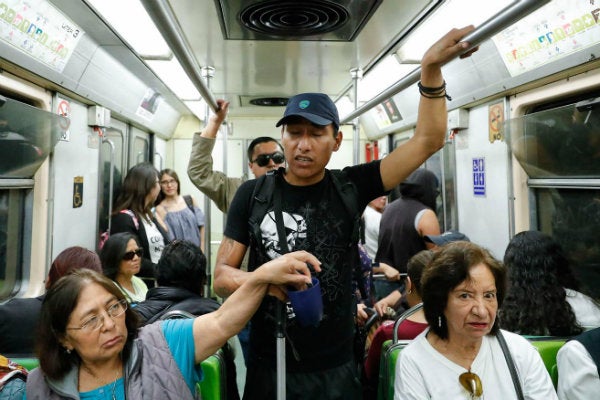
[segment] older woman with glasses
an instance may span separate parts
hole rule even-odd
[[[500,330],[496,316],[506,291],[506,268],[486,250],[472,243],[460,241],[444,245],[424,269],[421,283],[424,312],[430,327],[421,334],[400,353],[397,363],[395,381],[395,399],[511,399],[546,400],[557,399],[552,382],[536,349],[525,339],[518,335]],[[514,364],[514,379],[508,362]]]
[[[100,257],[104,274],[109,278],[112,279],[124,295],[129,303],[137,304],[145,299],[148,288],[144,281],[135,275],[139,273],[143,254],[143,249],[139,244],[137,237],[131,233],[119,233],[109,237],[102,249],[100,253]]]
[[[270,285],[275,285],[284,289],[290,286],[300,290],[311,282],[307,262],[320,271],[318,259],[306,252],[298,251],[273,260],[250,273],[242,286],[226,300],[218,310],[193,319],[178,319],[155,322],[138,329],[136,314],[129,308],[122,292],[106,277],[93,271],[82,270],[62,278],[49,290],[43,303],[37,349],[40,366],[28,375],[26,399],[52,400],[57,399],[165,399],[190,400],[195,398],[196,383],[202,379],[201,361],[213,354],[244,326],[259,306]]]

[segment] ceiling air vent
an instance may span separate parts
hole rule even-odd
[[[250,100],[249,103],[253,105],[260,106],[268,106],[270,107],[275,106],[279,107],[280,106],[286,106],[288,102],[289,98],[285,97],[265,97],[263,98],[255,98]]]
[[[225,39],[246,40],[296,40],[319,41],[352,41],[357,35],[383,0],[344,0],[340,1],[320,0],[287,1],[275,0],[250,1],[246,0],[217,0],[218,10]]]

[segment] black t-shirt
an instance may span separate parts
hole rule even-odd
[[[328,170],[324,179],[317,184],[306,186],[293,186],[282,180],[282,209],[289,251],[305,250],[315,255],[322,262],[321,271],[317,276],[321,285],[324,309],[323,319],[317,328],[306,328],[299,326],[293,319],[287,321],[287,366],[290,371],[309,371],[327,369],[351,360],[353,356],[352,341],[354,330],[353,314],[355,303],[352,298],[351,278],[353,264],[358,261],[357,243],[352,243],[354,216],[349,215],[331,179],[331,174]],[[250,247],[251,259],[259,259],[258,265],[248,265],[250,271],[263,263],[280,255],[277,231],[271,204],[260,226],[263,252],[251,246],[249,220],[251,212],[252,196],[257,180],[251,180],[244,183],[237,191],[228,213],[225,236]],[[275,365],[275,299],[267,296],[252,320],[250,339],[250,363]],[[368,202],[384,193],[379,167],[381,162],[376,162],[345,168],[344,172],[357,188],[358,198],[358,214],[362,213]],[[290,339],[301,360],[296,360],[290,345]]]

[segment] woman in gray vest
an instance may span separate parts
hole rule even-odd
[[[202,379],[201,362],[222,347],[229,338],[241,330],[258,307],[269,285],[293,286],[300,290],[310,282],[310,272],[305,263],[318,264],[317,258],[305,252],[294,252],[286,255],[252,272],[251,278],[216,311],[193,319],[178,319],[155,322],[138,330],[138,320],[122,293],[108,278],[94,271],[82,270],[60,279],[48,292],[42,306],[37,348],[40,365],[28,375],[26,399],[78,399],[82,397],[120,400],[157,399],[183,400],[196,398],[196,383]]]

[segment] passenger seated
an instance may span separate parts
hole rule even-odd
[[[9,357],[31,357],[34,353],[34,343],[36,328],[38,322],[43,299],[45,294],[34,298],[16,298],[0,305],[0,354]],[[65,249],[56,257],[52,263],[45,282],[45,289],[47,290],[64,275],[81,268],[88,268],[102,273],[101,261],[96,253],[83,247],[74,246]]]
[[[102,264],[104,275],[113,280],[116,285],[123,293],[129,303],[135,305],[145,299],[148,288],[142,279],[136,276],[140,271],[142,260],[143,250],[139,244],[137,236],[128,232],[124,232],[111,235],[106,242],[100,252],[100,257]]]
[[[575,337],[562,346],[557,355],[558,379],[558,396],[560,400],[586,400],[600,393],[600,328],[596,328]]]
[[[157,287],[150,288],[146,295],[146,299],[138,304],[134,309],[139,316],[143,325],[150,324],[161,319],[167,312],[176,310],[187,312],[195,316],[203,315],[218,309],[220,305],[217,301],[204,297],[204,286],[206,282],[206,258],[198,246],[194,243],[183,240],[175,240],[166,246],[157,265]],[[231,347],[228,345],[223,347],[226,371],[228,400],[233,400],[239,398],[236,377],[235,355]]]
[[[369,347],[364,367],[366,383],[367,387],[376,388],[379,371],[381,352],[384,341],[392,339],[395,322],[389,320],[383,322],[381,326],[377,329]],[[406,297],[409,308],[421,303],[421,276],[423,270],[433,257],[433,252],[430,250],[422,250],[413,256],[407,264]],[[413,339],[428,327],[424,312],[422,309],[405,319],[398,328],[398,339]]]
[[[311,280],[307,263],[319,266],[316,257],[304,252],[293,252],[267,263],[248,274],[244,284],[229,297],[217,311],[192,319],[178,319],[159,321],[138,329],[138,316],[129,306],[122,292],[105,276],[90,270],[81,270],[63,277],[49,290],[43,303],[39,329],[44,334],[38,336],[36,349],[41,366],[28,373],[26,399],[86,398],[188,400],[195,398],[197,382],[202,379],[202,370],[197,365],[212,355],[243,327],[259,306],[270,285],[292,286],[297,290],[304,289]]]
[[[188,241],[176,240],[166,246],[157,265],[157,287],[150,288],[146,295],[146,299],[138,304],[135,310],[141,318],[143,325],[159,320],[167,312],[171,310],[185,311],[197,316],[212,312],[219,308],[220,304],[216,301],[205,297],[203,292],[206,281],[206,258],[198,246]]]
[[[506,288],[506,267],[491,256],[490,252],[470,242],[458,241],[443,246],[424,269],[421,284],[424,312],[430,326],[399,353],[395,375],[395,399],[517,399],[517,384],[522,391],[526,400],[551,400],[557,398],[551,379],[537,350],[523,337],[500,329],[496,314],[503,301]],[[518,372],[517,381],[513,382],[507,360],[510,355]],[[502,338],[506,344],[507,354],[500,345]]]
[[[572,336],[582,332],[582,327],[591,327],[600,326],[600,308],[591,298],[577,291],[579,285],[571,270],[562,248],[551,236],[537,231],[526,231],[516,234],[509,243],[504,256],[504,263],[508,269],[509,287],[504,304],[500,312],[503,328],[523,335],[552,336]]]

